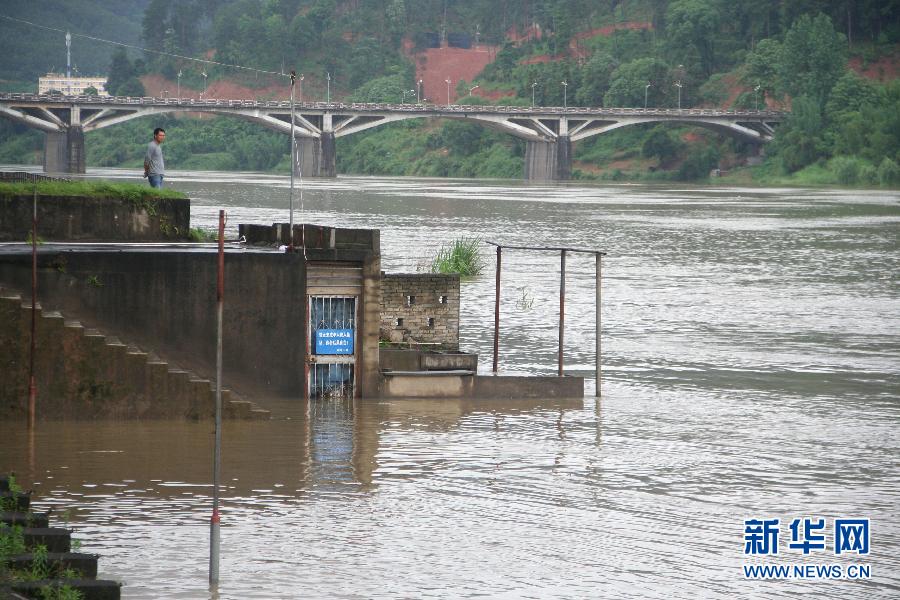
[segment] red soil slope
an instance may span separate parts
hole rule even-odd
[[[249,88],[236,83],[225,80],[217,80],[209,84],[205,97],[209,98],[250,100],[259,99],[288,99],[290,95],[289,81],[285,78],[284,86],[272,85],[261,88]],[[160,75],[153,74],[140,77],[148,96],[162,97],[164,91],[168,90],[168,96],[174,98],[177,93],[177,82],[169,80]],[[181,97],[198,99],[200,95],[200,90],[189,88],[182,82],[181,89]]]
[[[479,44],[468,49],[450,47],[430,48],[413,56],[416,63],[416,81],[422,80],[422,97],[434,103],[443,104],[448,103],[446,79],[450,79],[450,102],[457,100],[456,85],[461,80],[472,81],[489,64],[495,59],[497,47]]]

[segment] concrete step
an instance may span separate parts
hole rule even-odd
[[[85,579],[96,579],[99,555],[91,554],[64,552],[48,552],[46,559],[46,567],[51,576],[60,574],[65,570],[70,569],[78,573],[79,577]],[[32,553],[11,556],[7,563],[8,567],[20,571],[26,570],[31,571],[34,558]]]
[[[64,586],[71,588],[79,592],[84,600],[119,600],[121,596],[121,583],[110,580],[82,579],[58,579],[56,580],[39,580],[15,583],[11,586],[13,591],[20,593],[29,598],[59,597],[56,590]],[[44,588],[49,588],[49,597],[44,592]]]
[[[26,549],[33,549],[42,544],[47,547],[48,552],[69,552],[71,548],[71,530],[60,528],[38,528],[28,527],[23,529],[24,540]]]
[[[40,311],[42,329],[52,328],[49,339],[56,337],[52,330],[58,329],[64,347],[77,349],[77,353],[88,351],[98,376],[105,381],[114,382],[118,379],[129,382],[127,401],[136,403],[131,407],[145,417],[163,416],[171,412],[172,403],[155,409],[155,402],[160,399],[184,399],[184,415],[190,418],[213,418],[215,411],[215,391],[211,382],[190,371],[183,369],[151,350],[146,350],[134,342],[126,341],[85,324],[77,319],[66,318],[59,310]],[[262,419],[270,417],[270,413],[239,397],[229,390],[223,390],[223,417],[242,419]],[[7,288],[0,287],[0,301],[20,306],[23,319],[31,310],[30,301],[21,294]]]
[[[6,508],[16,512],[27,512],[30,508],[31,492],[16,492],[8,490],[0,491],[0,504]]]
[[[49,513],[24,512],[8,511],[0,511],[0,523],[8,525],[17,525],[40,528],[46,528],[49,524]]]

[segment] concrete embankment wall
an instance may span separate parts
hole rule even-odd
[[[75,240],[82,241],[156,241],[188,239],[190,225],[190,199],[131,199],[67,196],[61,197],[39,196],[37,201],[38,239],[49,241]],[[32,229],[33,196],[5,196],[0,198],[0,241],[25,241]]]
[[[217,256],[214,248],[192,250],[108,249],[57,252],[45,247],[39,250],[38,297],[45,309],[58,311],[89,326],[111,332],[141,347],[152,349],[167,359],[208,378],[215,373],[216,337],[216,288]],[[237,250],[226,252],[224,328],[223,333],[225,384],[243,391],[302,394],[305,341],[305,268],[302,256]],[[22,291],[31,290],[31,256],[26,252],[0,254],[0,282]]]
[[[35,344],[36,416],[40,420],[114,418],[213,418],[215,414],[215,394],[210,382],[124,344],[116,338],[108,337],[77,322],[67,321],[60,313],[37,308],[35,315]],[[28,409],[32,310],[30,304],[24,305],[20,297],[5,291],[0,294],[0,419],[26,418]],[[223,390],[223,408],[225,418],[268,418],[268,412],[256,409],[248,402],[235,399],[230,391]]]

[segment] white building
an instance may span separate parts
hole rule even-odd
[[[108,96],[106,89],[107,77],[68,77],[64,74],[49,73],[39,78],[39,85],[38,94],[45,94],[50,93],[52,89],[58,91],[66,95],[80,95],[84,94],[84,90],[90,87],[94,87],[101,96]]]

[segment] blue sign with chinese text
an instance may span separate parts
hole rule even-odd
[[[319,355],[350,355],[354,353],[354,337],[352,329],[318,329],[315,333],[315,353]]]

